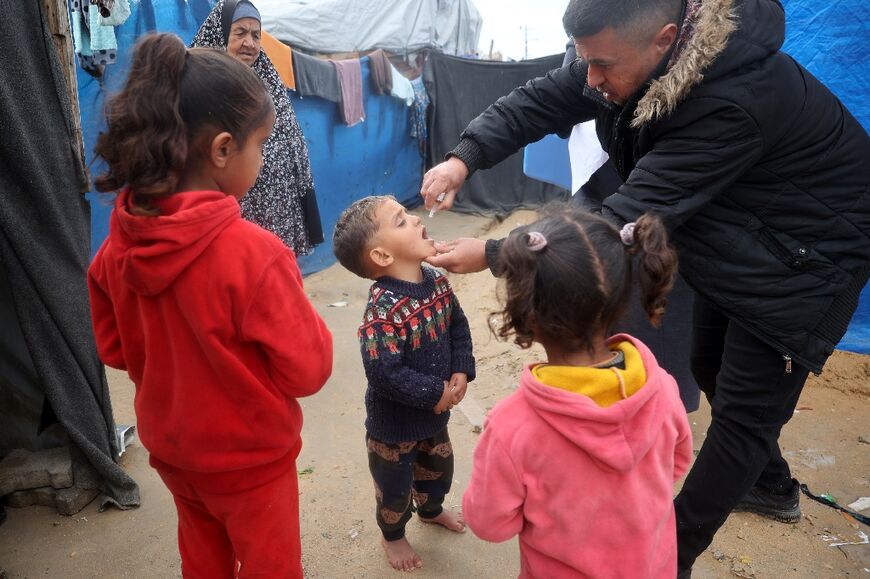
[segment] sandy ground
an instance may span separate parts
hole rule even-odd
[[[363,373],[355,333],[370,284],[335,266],[306,278],[307,292],[335,334],[335,366],[333,376],[320,394],[304,400],[304,448],[298,461],[305,573],[312,578],[380,578],[394,575],[383,555],[373,514],[373,490],[368,473],[364,445]],[[135,510],[98,512],[94,502],[73,518],[60,516],[48,508],[10,509],[8,521],[0,527],[0,567],[12,578],[177,577],[181,574],[175,534],[176,517],[172,499],[147,463],[147,453],[136,440],[120,461],[141,486],[142,506]],[[844,504],[870,494],[870,384],[870,357],[836,352],[821,377],[811,379],[800,400],[798,412],[784,430],[781,443],[797,477],[817,493],[829,492]],[[695,566],[695,578],[720,577],[870,577],[870,545],[830,547],[834,535],[842,542],[859,541],[859,532],[869,533],[869,528],[847,519],[831,509],[805,499],[801,501],[804,517],[798,525],[782,525],[748,514],[733,514]],[[487,273],[450,276],[472,325],[479,377],[468,390],[482,409],[487,409],[513,390],[522,364],[540,357],[540,350],[523,351],[490,337],[485,316],[496,308],[494,279]],[[407,536],[424,560],[424,568],[416,573],[417,577],[502,578],[516,576],[519,567],[516,540],[497,545],[484,543],[469,533],[460,535],[411,521]],[[534,217],[530,212],[518,212],[500,224],[481,217],[440,214],[428,221],[430,233],[442,240],[460,235],[497,236]],[[464,413],[454,412],[450,427],[456,454],[455,485],[445,504],[458,505],[470,473],[472,451],[477,437]],[[133,388],[124,374],[109,371],[116,421],[135,424],[132,406]],[[709,407],[690,415],[697,450],[709,423]],[[611,499],[619,502],[619,490],[615,488]],[[329,307],[345,300],[347,307]]]

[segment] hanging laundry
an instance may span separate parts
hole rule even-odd
[[[393,85],[392,65],[387,57],[386,53],[380,48],[369,54],[371,77],[376,94],[381,95],[385,93],[391,93]]]
[[[392,83],[391,95],[405,101],[406,106],[410,106],[415,101],[415,91],[410,80],[409,80],[394,67],[390,63]]]
[[[430,102],[430,99],[425,87],[422,76],[410,82],[414,91],[414,95],[413,104],[410,108],[410,121],[411,127],[410,136],[417,139],[418,145],[418,151],[424,159],[427,157],[428,137],[427,113]]]
[[[291,47],[281,42],[276,38],[265,31],[261,31],[261,47],[272,62],[280,77],[284,86],[295,91],[296,85],[293,66],[293,56]]]
[[[295,50],[292,54],[292,62],[297,93],[302,97],[315,96],[337,103],[341,102],[341,91],[335,67],[329,61],[318,59]]]
[[[341,92],[341,107],[342,119],[349,127],[365,120],[361,74],[361,67],[359,59],[350,59],[346,60],[333,60],[332,63],[336,70]]]
[[[119,26],[124,24],[131,14],[129,0],[114,0],[114,4],[108,7],[109,15],[104,12],[105,8],[100,6],[100,15],[101,13],[100,24],[103,26]]]
[[[88,0],[71,0],[71,19],[75,51],[82,69],[93,75],[101,76],[103,66],[115,63],[117,59],[117,44],[113,26],[102,26],[100,10],[106,7],[90,4]]]

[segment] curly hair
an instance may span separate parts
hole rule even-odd
[[[535,223],[515,229],[504,242],[498,257],[503,279],[500,296],[504,309],[490,314],[490,326],[497,337],[504,340],[514,336],[514,342],[524,348],[530,347],[533,341],[559,343],[572,350],[592,349],[595,337],[603,332],[609,333],[624,311],[631,294],[633,261],[637,261],[641,302],[651,323],[657,326],[664,314],[667,294],[672,287],[677,265],[676,252],[670,247],[665,227],[657,216],[647,213],[637,220],[632,245],[624,244],[617,229],[602,217],[580,210],[558,206],[547,209],[547,215]],[[542,248],[535,241],[541,238],[534,232],[543,235],[547,244]]]
[[[202,138],[210,138],[226,130],[242,145],[250,134],[264,122],[274,107],[262,81],[249,67],[221,51],[202,48],[187,49],[179,37],[172,34],[146,34],[136,43],[129,74],[124,88],[106,103],[107,130],[99,135],[94,153],[106,161],[108,170],[95,180],[96,190],[106,192],[129,186],[132,193],[132,211],[146,215],[157,214],[151,199],[175,193],[182,171],[207,153]]]

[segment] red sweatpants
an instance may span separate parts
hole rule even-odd
[[[298,502],[298,484],[295,463],[276,480],[248,490],[224,494],[203,491],[190,483],[181,474],[157,471],[174,497],[178,513],[178,539],[182,565],[182,574],[185,579],[261,578],[302,578],[301,549]]]

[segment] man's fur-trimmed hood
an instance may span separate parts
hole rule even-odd
[[[773,0],[702,0],[693,32],[681,54],[666,73],[652,81],[646,92],[638,101],[631,125],[636,128],[671,114],[688,95],[693,88],[707,78],[718,76],[777,51],[782,43],[784,35],[784,17],[781,6]]]

